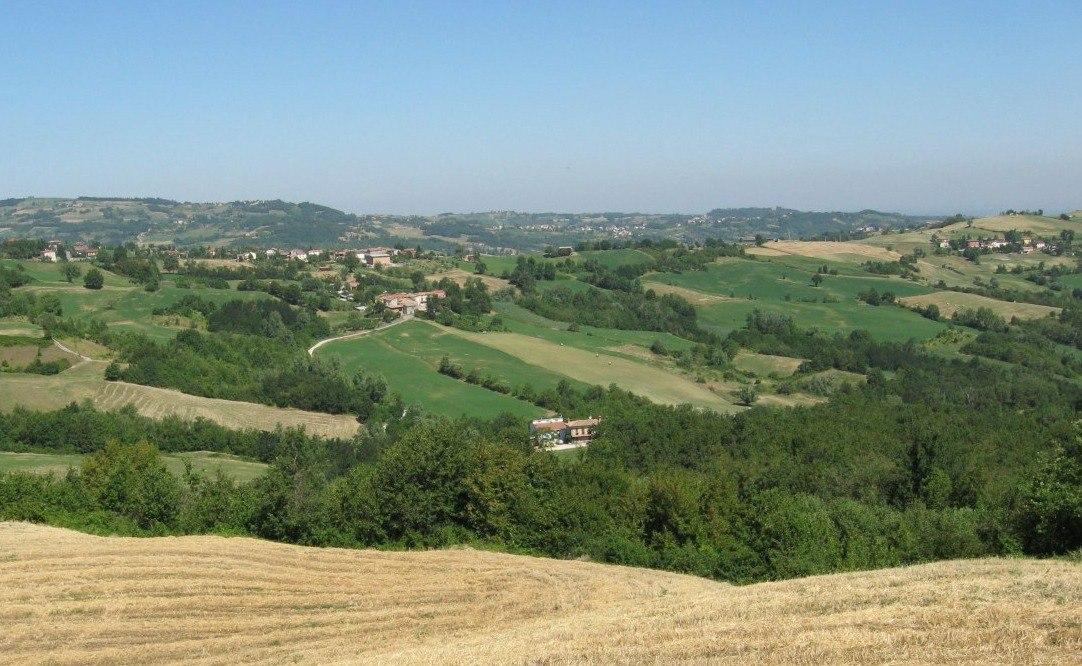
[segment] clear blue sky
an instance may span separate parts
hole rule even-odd
[[[981,212],[1008,207],[1082,208],[1082,2],[657,2],[417,3],[0,2],[0,196],[146,195],[198,201],[267,198],[316,201],[358,212],[431,212],[492,210],[689,212],[724,206],[777,205],[820,210],[890,209],[911,212]]]

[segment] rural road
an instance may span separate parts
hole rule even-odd
[[[54,339],[54,344],[63,351],[80,357],[80,363],[86,361],[94,360],[89,357],[71,349],[66,346],[57,340]]]
[[[405,315],[391,322],[375,327],[377,328],[352,333],[340,336],[320,340],[307,350],[310,356],[314,356],[314,352],[324,345],[331,342],[362,337],[369,334],[383,330],[413,318],[413,315]]]

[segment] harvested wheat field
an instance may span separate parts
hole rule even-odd
[[[327,437],[351,437],[360,427],[354,417],[347,415],[334,415],[289,408],[281,408],[253,403],[196,396],[169,389],[119,382],[106,382],[102,376],[106,363],[101,361],[85,361],[57,375],[15,374],[3,373],[0,377],[0,412],[21,406],[31,409],[59,409],[73,402],[91,401],[101,410],[115,410],[132,404],[141,415],[157,418],[173,415],[186,419],[205,418],[227,427],[236,429],[251,428],[272,431],[279,425],[286,427],[304,427],[307,432]]]
[[[675,285],[671,285],[659,282],[643,281],[643,287],[652,290],[659,295],[672,294],[679,296],[694,305],[709,305],[721,302],[733,301],[737,299],[719,294],[713,294],[692,289]]]
[[[939,309],[942,316],[949,317],[959,310],[965,308],[976,309],[982,307],[988,308],[1008,321],[1015,317],[1022,319],[1036,319],[1059,313],[1062,308],[1029,303],[1004,301],[980,295],[961,292],[941,291],[927,294],[898,298],[898,302],[910,308],[923,307],[934,303]]]
[[[772,256],[795,255],[844,262],[862,262],[870,260],[895,261],[901,256],[898,252],[873,245],[855,242],[817,241],[800,241],[783,240],[775,242],[769,242],[759,247],[748,247],[745,252],[753,255]]]
[[[139,539],[95,536],[23,523],[0,523],[0,657],[5,662],[96,663],[135,662],[238,663],[242,662],[483,663],[530,663],[679,661],[760,662],[970,662],[1065,663],[1077,661],[1082,642],[1078,618],[1082,592],[1082,567],[1067,562],[986,559],[818,577],[740,587],[656,571],[465,550],[398,552],[307,548],[241,538],[197,537]]]

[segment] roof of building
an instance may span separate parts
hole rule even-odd
[[[565,421],[561,420],[557,421],[542,420],[542,422],[535,422],[531,423],[531,428],[534,430],[551,431],[564,429],[567,425]]]
[[[600,422],[600,418],[590,418],[568,421],[567,426],[572,428],[579,427],[584,427],[597,426]]]

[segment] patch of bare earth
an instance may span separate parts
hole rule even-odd
[[[200,537],[121,538],[92,536],[24,523],[1,523],[0,536],[0,657],[13,663],[290,663],[537,663],[709,661],[731,663],[1076,663],[1082,642],[1077,610],[1082,599],[1082,566],[1060,561],[984,559],[816,577],[741,587],[657,571],[466,550],[400,552],[307,548],[242,538]]]

